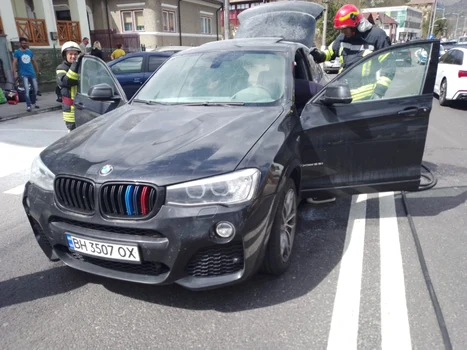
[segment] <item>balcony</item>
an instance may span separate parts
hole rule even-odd
[[[79,21],[75,21],[59,20],[57,23],[57,27],[58,37],[60,45],[64,44],[67,41],[73,41],[80,44],[81,40],[80,25]]]
[[[30,46],[48,46],[49,44],[45,20],[41,19],[19,18],[15,18],[16,22],[17,29],[19,37],[24,37],[28,39]]]

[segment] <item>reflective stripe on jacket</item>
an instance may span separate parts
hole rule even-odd
[[[333,60],[339,57],[342,65],[340,72],[359,61],[364,57],[373,52],[382,49],[391,45],[390,39],[382,29],[375,27],[371,27],[371,29],[363,33],[358,32],[354,37],[348,38],[340,34],[325,52],[326,57],[326,61]],[[374,93],[383,96],[393,79],[395,74],[395,67],[390,53],[384,53],[378,57],[376,64],[374,59],[364,63],[361,68],[361,80],[356,84],[352,84],[351,89],[352,95],[354,100],[366,99]],[[379,77],[375,74],[379,71]]]
[[[78,64],[79,63],[75,62],[71,64],[66,61],[64,61],[56,68],[57,84],[60,88],[61,93],[62,97],[62,112],[64,121],[66,122],[75,123],[74,108],[74,98],[78,90],[79,77],[78,70]]]

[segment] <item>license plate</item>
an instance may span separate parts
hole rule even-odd
[[[103,242],[99,242],[82,238],[71,234],[66,234],[69,249],[78,252],[88,255],[114,260],[136,262],[141,262],[138,247],[134,245],[125,245]]]
[[[334,67],[338,67],[336,68],[340,67],[340,63],[335,63],[331,66]]]

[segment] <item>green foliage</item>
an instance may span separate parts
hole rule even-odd
[[[339,8],[347,2],[340,0],[330,0],[328,4],[328,12],[327,25],[326,38],[325,40],[326,46],[329,46],[339,34],[339,30],[334,29],[334,17]],[[322,35],[324,19],[324,13],[323,16],[318,20],[316,30],[316,36],[315,43],[317,47],[321,46]]]
[[[435,37],[440,37],[446,35],[446,34],[448,30],[448,23],[447,19],[437,19],[434,25],[434,33]]]

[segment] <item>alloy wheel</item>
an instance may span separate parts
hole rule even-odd
[[[285,263],[290,257],[293,245],[296,228],[296,217],[297,213],[296,202],[296,197],[294,189],[289,189],[284,199],[284,204],[282,210],[281,232],[280,237],[280,249],[282,259]]]

